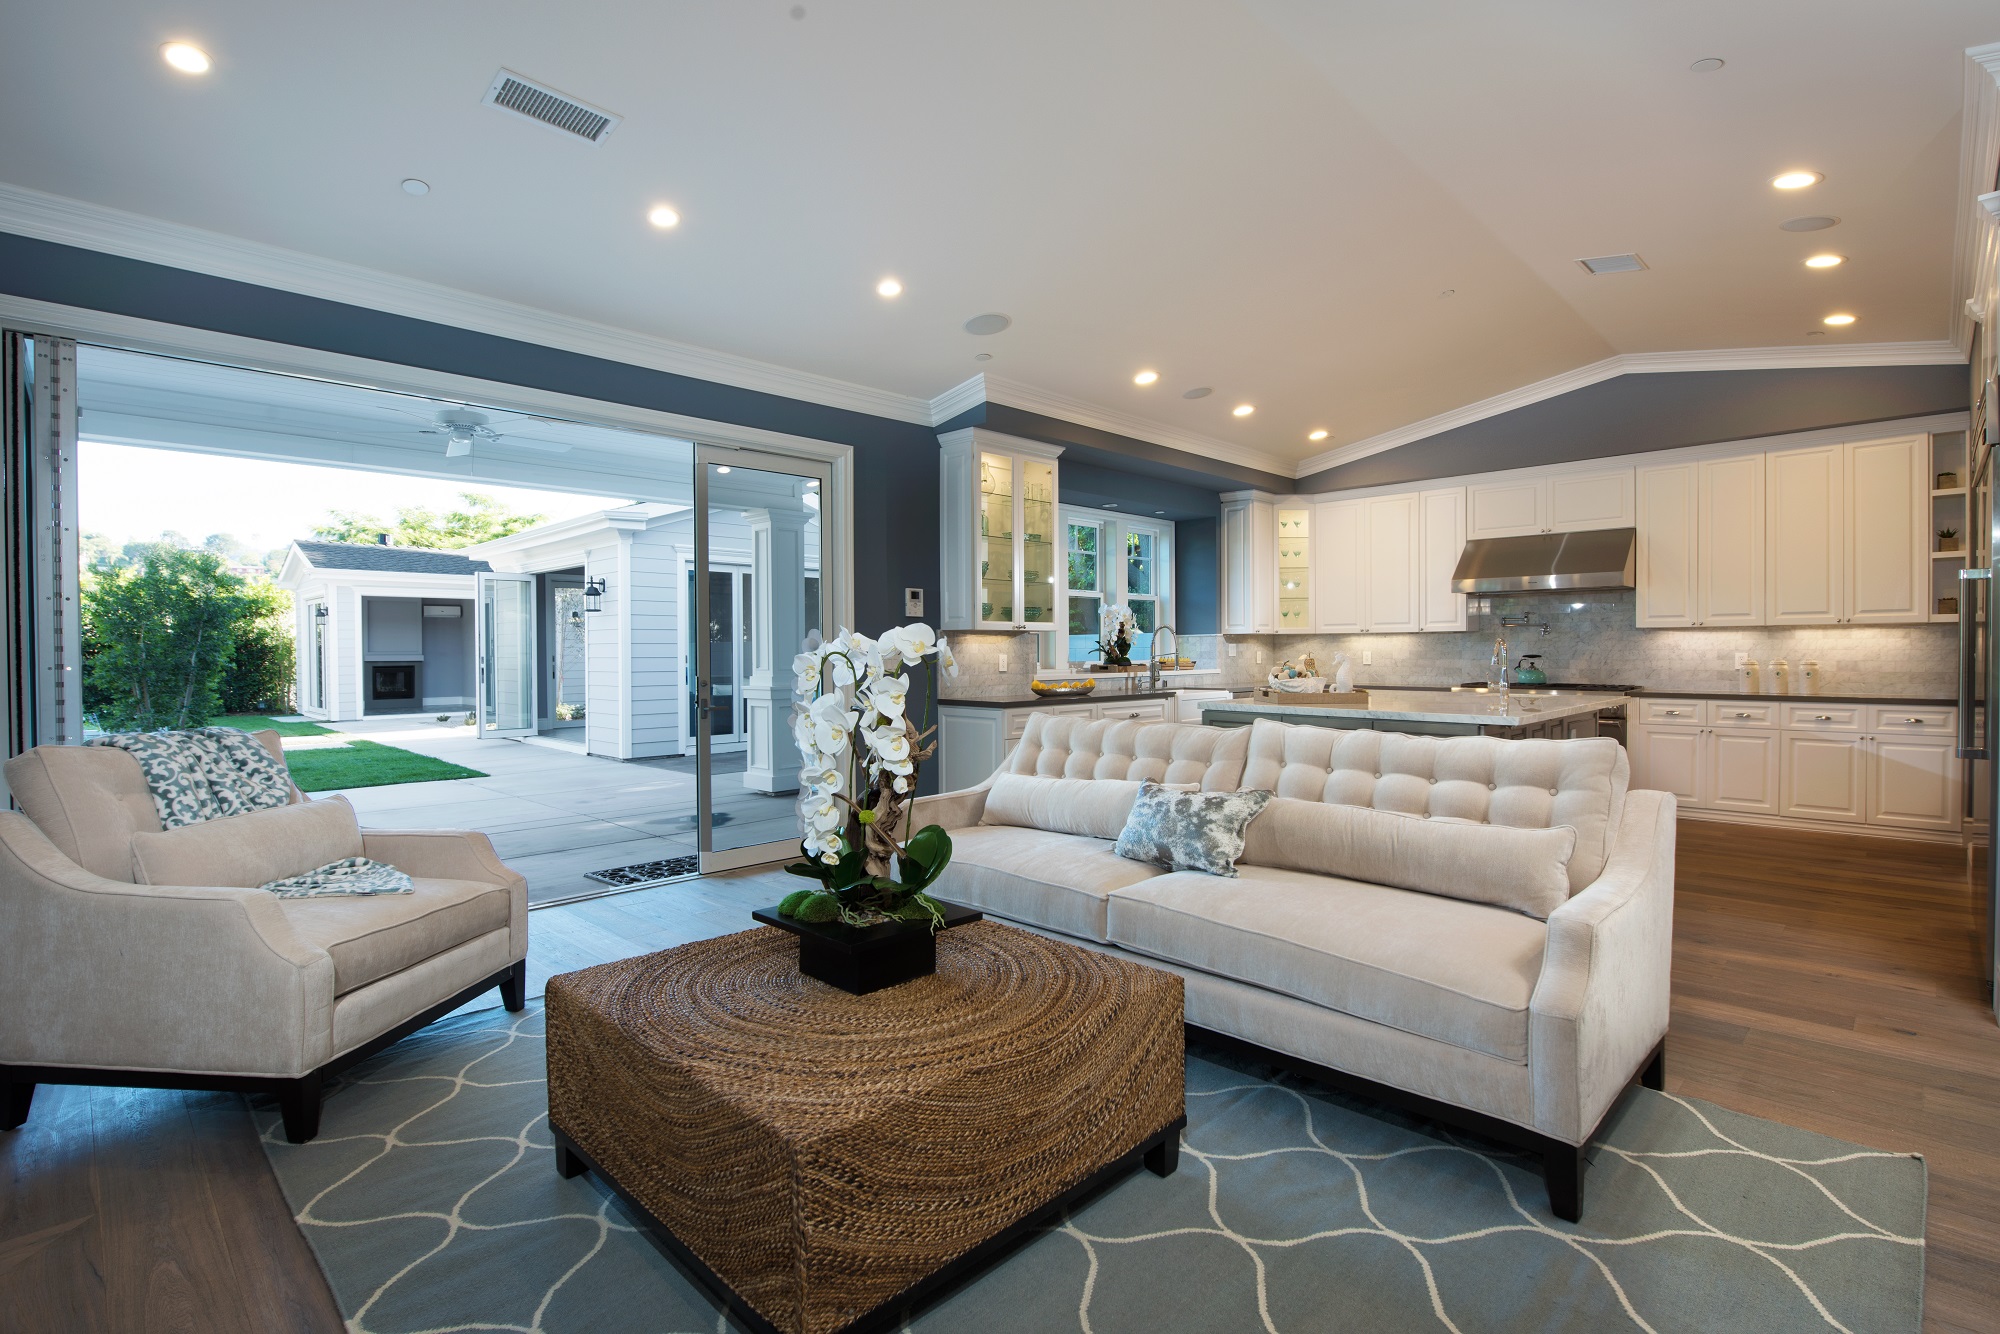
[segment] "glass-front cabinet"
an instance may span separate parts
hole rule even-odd
[[[1278,631],[1310,630],[1314,628],[1311,595],[1310,508],[1306,506],[1291,508],[1280,506],[1277,510],[1277,573]]]
[[[1053,630],[1061,563],[1067,549],[1057,512],[1057,447],[1006,436],[976,427],[941,436],[942,458],[941,569],[944,584],[938,618],[942,629]]]

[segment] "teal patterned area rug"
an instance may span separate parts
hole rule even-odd
[[[1324,1091],[1292,1075],[1220,1063],[1193,1051],[1188,1064],[1188,1121],[1179,1173],[1165,1180],[1138,1170],[902,1326],[913,1334],[1119,1334],[1362,1331],[1660,1331],[1917,1331],[1920,1326],[1926,1170],[1916,1157],[1877,1152],[1692,1100],[1634,1089],[1593,1149],[1581,1226],[1553,1219],[1533,1160]],[[274,1105],[253,1104],[277,1176],[355,1334],[467,1331],[730,1334],[735,1325],[639,1232],[599,1182],[557,1177],[547,1129],[541,1006],[517,1015],[490,1009],[438,1024],[354,1070],[326,1102],[321,1137],[303,1147],[285,1144]]]

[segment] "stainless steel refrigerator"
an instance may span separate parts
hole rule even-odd
[[[2000,389],[1989,375],[1977,389],[1967,443],[1968,483],[1968,555],[1959,590],[1958,754],[1964,765],[1965,834],[1969,885],[1992,1005],[1996,958],[2000,958],[2000,875],[1991,851],[2000,791],[1993,774],[2000,742],[1993,734],[1989,702],[2000,699],[2000,620],[1995,614],[1996,553],[2000,553],[2000,512],[1996,512],[1995,460],[2000,438]],[[1985,365],[1982,336],[1975,343],[1974,367]]]

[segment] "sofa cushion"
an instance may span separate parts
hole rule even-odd
[[[1572,827],[1518,828],[1277,797],[1249,827],[1241,863],[1328,874],[1500,906],[1544,919],[1570,896],[1567,868],[1577,840]]]
[[[449,949],[510,924],[510,888],[487,882],[416,878],[411,894],[395,896],[279,899],[297,936],[332,956],[335,996],[343,995],[422,962]]]
[[[1065,778],[1003,773],[994,777],[985,802],[983,823],[1012,825],[1101,839],[1116,839],[1124,827],[1142,785],[1138,780]]]
[[[1243,851],[1246,831],[1273,797],[1266,790],[1228,793],[1190,791],[1145,782],[1114,848],[1119,856],[1177,871],[1197,871],[1224,877],[1237,876],[1236,861]]]
[[[333,797],[204,821],[157,832],[138,833],[131,836],[132,881],[143,884],[197,886],[258,887],[312,871],[337,861],[362,856],[363,841],[354,812],[345,797]]]
[[[1572,894],[1594,882],[1602,872],[1615,836],[1629,781],[1629,764],[1623,747],[1610,738],[1567,740],[1504,740],[1486,737],[1435,737],[1386,732],[1286,725],[1259,718],[1251,725],[1248,755],[1240,787],[1273,789],[1277,796],[1522,828],[1573,827],[1578,841],[1567,870]]]
[[[131,838],[135,833],[160,831],[163,825],[138,760],[121,749],[96,746],[39,746],[6,762],[5,775],[9,790],[23,811],[67,858],[99,877],[126,882],[133,881]],[[253,733],[266,748],[282,759],[282,746],[275,732],[268,729]],[[294,792],[294,802],[304,799]]]
[[[1164,874],[1160,869],[1116,856],[1111,841],[1005,825],[981,825],[953,831],[953,858],[931,892],[941,899],[1042,928],[1098,942],[1105,941],[1106,895]]]
[[[1268,868],[1246,868],[1236,880],[1179,872],[1118,890],[1108,902],[1107,934],[1110,941],[1136,952],[1272,990],[1400,1030],[1517,1063],[1526,1062],[1529,1000],[1539,975],[1547,929],[1541,920],[1487,906],[1330,876]]]
[[[1249,739],[1242,729],[1225,729],[1194,724],[1091,720],[1069,715],[1037,714],[1030,717],[1022,737],[1004,763],[1004,772],[1054,777],[1135,780],[1147,779],[1168,784],[1192,784],[1209,791],[1230,791],[1239,786]]]

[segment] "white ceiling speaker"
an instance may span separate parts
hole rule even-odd
[[[1196,387],[1186,391],[1181,395],[1185,399],[1193,400],[1207,397],[1213,393],[1213,389],[1209,387]]]
[[[1004,331],[1010,327],[1012,322],[1010,317],[1004,314],[994,312],[977,315],[967,320],[962,328],[969,334],[983,336],[995,335]]]
[[[483,102],[593,144],[598,144],[622,122],[622,118],[506,69],[502,68],[489,86]]]
[[[1789,219],[1779,224],[1779,229],[1789,232],[1811,232],[1827,229],[1838,225],[1840,220],[1835,217],[1815,215]]]
[[[1600,275],[1641,271],[1646,270],[1649,266],[1635,253],[1622,254],[1579,259],[1575,261],[1587,272],[1593,275]]]

